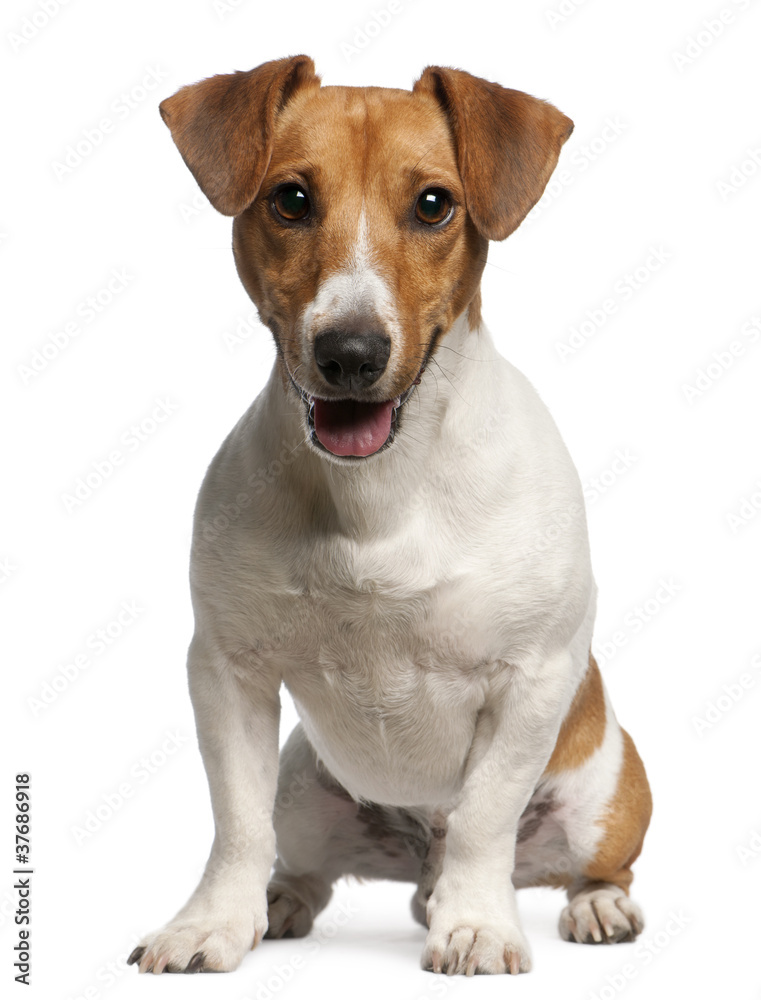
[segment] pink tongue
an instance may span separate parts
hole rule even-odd
[[[392,415],[396,400],[377,403],[363,403],[353,400],[331,401],[315,399],[313,417],[316,436],[325,449],[338,456],[367,456],[376,452],[384,445],[390,434]]]

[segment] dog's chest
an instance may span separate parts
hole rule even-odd
[[[290,595],[281,595],[281,634],[280,665],[286,683],[295,700],[309,738],[333,774],[351,793],[376,801],[400,805],[442,800],[455,791],[474,735],[477,716],[487,697],[491,678],[499,668],[499,644],[474,576],[450,556],[430,556],[419,541],[408,538],[404,545],[374,544],[321,551],[316,547],[291,580]]]
[[[320,673],[335,672],[360,675],[367,669],[372,678],[385,684],[384,665],[415,663],[420,672],[437,667],[440,673],[470,675],[498,655],[499,645],[483,588],[479,586],[479,577],[484,584],[488,567],[475,565],[473,553],[430,543],[430,538],[409,531],[400,539],[359,544],[330,542],[314,544],[291,570],[284,600],[293,650],[301,664],[305,661]],[[377,667],[368,666],[368,657],[378,663]]]

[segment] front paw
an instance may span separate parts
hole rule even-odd
[[[494,924],[472,920],[465,922],[454,921],[449,927],[441,927],[434,923],[427,937],[421,960],[423,970],[450,975],[499,974],[509,973],[513,975],[531,970],[531,958],[528,945],[521,931],[517,926],[509,924]]]
[[[232,971],[237,968],[247,951],[256,946],[266,930],[266,918],[262,920],[247,919],[236,922],[186,919],[173,921],[161,930],[146,937],[133,951],[129,957],[128,964],[138,964],[139,972],[171,973],[222,972]]]

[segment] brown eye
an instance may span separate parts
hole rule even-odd
[[[415,207],[415,211],[418,221],[431,225],[436,225],[447,221],[453,211],[453,203],[449,194],[442,189],[431,188],[424,191],[419,197]]]
[[[277,190],[273,198],[273,205],[277,213],[284,219],[288,221],[300,221],[306,218],[310,210],[310,203],[308,195],[298,184],[287,184]]]

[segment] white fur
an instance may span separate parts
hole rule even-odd
[[[486,970],[527,969],[531,962],[515,908],[512,874],[521,885],[552,863],[561,841],[575,865],[592,856],[597,840],[594,822],[615,786],[622,740],[611,711],[604,744],[576,774],[542,787],[566,803],[514,859],[518,824],[550,756],[562,720],[587,666],[595,602],[580,485],[569,456],[545,407],[522,375],[498,354],[485,327],[471,332],[463,315],[453,326],[440,350],[447,378],[429,372],[406,406],[394,445],[363,462],[332,464],[307,443],[303,408],[285,395],[276,373],[225,442],[207,473],[197,507],[191,579],[197,628],[188,662],[201,746],[210,780],[217,833],[206,876],[188,905],[160,935],[149,939],[140,967],[186,963],[196,951],[211,952],[216,967],[231,968],[266,927],[265,890],[274,853],[272,815],[275,791],[277,690],[282,680],[293,695],[309,742],[330,773],[356,799],[413,811],[412,816],[447,816],[446,850],[428,908],[430,928],[423,963],[436,969],[458,941]],[[374,281],[366,270],[329,279],[315,300],[324,311],[352,294],[355,307]],[[311,803],[309,838],[323,822],[326,854],[330,816],[344,808],[315,786],[301,807]],[[290,903],[278,902],[280,920],[293,919],[317,874],[302,869]],[[298,808],[283,824],[283,854],[294,832]],[[294,867],[285,857],[276,876],[293,886]],[[222,944],[215,944],[220,923],[229,930]]]

